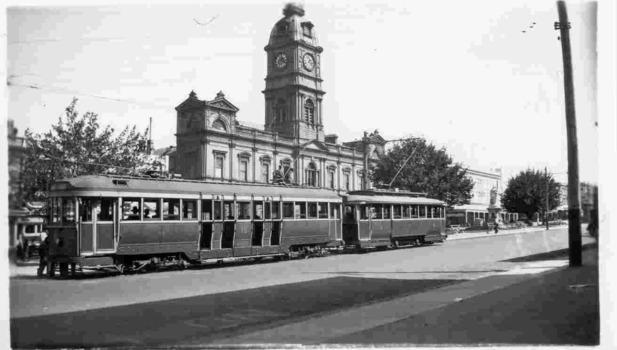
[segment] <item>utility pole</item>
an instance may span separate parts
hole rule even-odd
[[[546,229],[549,230],[549,219],[548,215],[549,211],[549,180],[548,176],[547,167],[545,167],[545,179],[546,185],[545,189],[546,193],[545,214],[545,217]]]
[[[580,203],[578,157],[578,149],[573,79],[571,50],[569,33],[570,25],[568,21],[567,11],[565,1],[561,0],[557,2],[559,21],[555,23],[555,30],[560,29],[564,72],[564,83],[565,105],[568,151],[568,192],[569,226],[569,266],[573,267],[582,265],[582,246],[580,216]]]

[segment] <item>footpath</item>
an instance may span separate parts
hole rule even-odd
[[[498,274],[392,300],[372,304],[270,329],[219,340],[217,344],[299,344],[308,345],[327,344],[412,346],[416,344],[441,346],[450,345],[597,345],[600,341],[600,320],[598,270],[598,250],[596,242],[583,247],[583,267],[570,267],[555,263],[568,260],[567,251],[553,252],[526,257],[528,265],[523,264],[521,268]],[[455,239],[486,237],[485,233],[458,233]],[[538,231],[526,230],[505,230],[496,235]]]
[[[542,231],[546,231],[546,227],[542,226],[534,226],[532,227],[527,227],[519,229],[500,229],[498,233],[494,233],[494,231],[481,230],[469,231],[464,231],[457,233],[448,233],[448,237],[447,240],[454,240],[476,238],[483,238],[489,236],[496,236],[512,234],[527,233]],[[553,226],[549,227],[549,230],[556,230],[565,228],[569,227],[566,225],[559,226]],[[585,227],[581,226],[582,232],[585,232]]]

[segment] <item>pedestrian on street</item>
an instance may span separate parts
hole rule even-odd
[[[494,233],[497,234],[499,230],[499,224],[497,220],[495,222],[494,229]]]
[[[37,270],[37,276],[41,277],[44,273],[47,266],[48,246],[48,237],[47,236],[39,246],[38,250],[39,256],[39,266]]]

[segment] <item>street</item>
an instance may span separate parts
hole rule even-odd
[[[63,280],[38,279],[33,276],[15,276],[10,281],[11,324],[12,346],[17,347],[79,347],[200,345],[216,343],[286,343],[325,342],[326,339],[305,340],[300,332],[289,327],[288,338],[259,338],[269,330],[318,319],[419,295],[430,295],[431,291],[454,289],[491,276],[504,277],[515,276],[506,283],[520,282],[525,274],[539,273],[568,264],[556,255],[545,259],[520,258],[567,248],[567,228],[551,230],[499,235],[471,239],[447,241],[443,244],[414,248],[358,254],[343,254],[313,259],[195,268],[182,271],[170,271],[124,276],[114,275]],[[330,339],[395,320],[384,314],[383,323],[378,314],[369,314],[363,329],[339,323],[328,327],[339,330]],[[470,297],[498,287],[489,286],[468,292]],[[425,304],[421,311],[436,309],[432,304]],[[583,244],[593,241],[585,236]]]

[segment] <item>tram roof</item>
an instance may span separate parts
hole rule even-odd
[[[445,203],[439,200],[430,198],[422,197],[399,196],[387,195],[369,195],[351,194],[346,196],[346,203],[357,204],[386,203],[393,204],[416,204],[439,205],[444,205]]]
[[[97,196],[97,193],[116,193],[119,197],[126,193],[139,193],[143,195],[152,194],[169,194],[192,195],[201,193],[204,197],[214,195],[234,196],[234,194],[244,196],[267,197],[300,198],[330,200],[342,200],[336,192],[324,189],[258,184],[221,183],[185,180],[151,179],[103,175],[89,175],[68,179],[60,180],[51,185],[50,195],[69,195],[73,193],[78,196]]]

